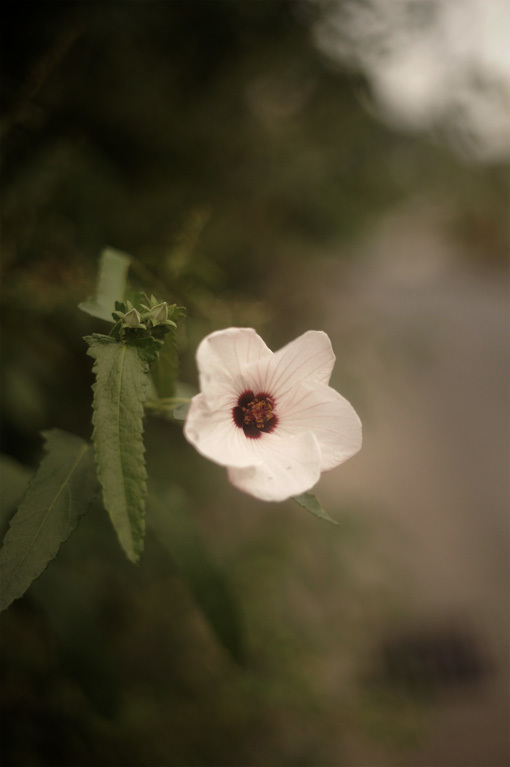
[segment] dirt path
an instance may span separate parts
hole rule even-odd
[[[359,380],[360,390],[353,393],[360,401],[365,423],[363,452],[339,471],[326,475],[320,484],[323,500],[333,499],[341,492],[383,509],[391,528],[399,527],[398,546],[390,536],[379,544],[406,567],[413,582],[414,628],[430,634],[440,627],[458,625],[475,644],[485,672],[476,683],[454,687],[439,696],[433,730],[415,755],[412,767],[506,767],[509,763],[509,473],[509,317],[506,275],[481,273],[463,266],[450,244],[436,230],[433,217],[406,212],[387,221],[366,248],[365,260],[346,273],[344,267],[327,265],[328,280],[317,279],[317,291],[327,283],[325,325],[332,333],[338,360],[339,389],[342,372]],[[363,747],[352,746],[349,766],[382,767],[369,762]],[[410,542],[403,550],[401,540]]]

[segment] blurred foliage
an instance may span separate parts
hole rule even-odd
[[[108,244],[134,254],[133,273],[144,289],[188,307],[192,322],[180,346],[193,349],[206,331],[231,324],[258,326],[276,346],[287,339],[304,314],[313,318],[313,302],[299,278],[321,251],[347,257],[346,241],[370,229],[377,215],[411,194],[455,201],[450,224],[469,242],[474,256],[498,258],[506,252],[505,170],[493,167],[473,174],[438,146],[401,137],[376,123],[360,107],[364,86],[322,61],[309,34],[320,8],[304,2],[238,2],[190,2],[4,3],[3,88],[2,320],[4,328],[4,373],[3,446],[21,458],[35,460],[35,434],[40,427],[57,424],[87,437],[84,403],[88,395],[88,369],[79,339],[92,326],[76,314],[75,306],[93,292],[96,258]],[[187,377],[194,376],[191,354],[183,366]]]
[[[194,347],[207,331],[230,325],[254,325],[274,348],[313,325],[319,311],[308,281],[321,257],[352,258],[351,244],[371,230],[380,215],[408,197],[446,204],[451,228],[478,264],[506,258],[506,168],[465,168],[438,144],[402,137],[379,125],[362,108],[365,84],[324,62],[314,47],[311,32],[320,6],[299,0],[194,0],[190,2],[7,2],[2,3],[2,293],[1,449],[25,466],[34,466],[41,453],[40,428],[60,427],[89,440],[92,373],[82,336],[107,328],[76,309],[94,291],[97,256],[106,245],[132,253],[133,286],[187,307],[190,320],[179,338],[182,381],[195,383]],[[231,577],[227,585],[242,606],[247,647],[245,666],[237,665],[218,642],[197,605],[205,599],[202,572],[194,570],[195,594],[186,588],[162,541],[151,533],[139,569],[125,562],[104,513],[90,511],[55,562],[3,619],[2,708],[4,762],[13,765],[340,765],[344,734],[362,731],[403,746],[421,725],[420,715],[409,723],[409,697],[385,691],[358,698],[354,671],[370,651],[371,634],[396,608],[382,585],[388,577],[401,595],[405,580],[388,562],[374,563],[369,539],[350,508],[328,509],[341,523],[339,536],[295,508],[257,509],[258,526],[249,529],[253,502],[225,487],[224,474],[205,462],[184,442],[175,424],[147,419],[148,463],[156,480],[177,485],[176,497],[188,499],[198,527]],[[2,485],[10,506],[26,472],[14,463],[11,492]],[[311,528],[315,535],[313,555],[309,549]]]
[[[167,536],[148,534],[145,554],[138,569],[128,563],[116,543],[103,510],[95,509],[86,514],[77,533],[66,543],[58,557],[22,600],[16,602],[3,618],[2,699],[3,746],[6,763],[39,765],[82,764],[254,765],[267,764],[316,765],[341,763],[343,733],[366,732],[393,747],[407,746],[409,728],[419,735],[425,710],[411,695],[388,695],[388,703],[375,708],[371,697],[359,696],[352,665],[371,656],[370,625],[374,629],[396,606],[386,584],[387,564],[374,558],[374,547],[355,510],[342,509],[342,536],[332,538],[327,524],[321,528],[310,551],[310,526],[317,523],[305,513],[294,522],[292,540],[288,533],[294,512],[285,511],[269,526],[222,555],[236,595],[242,601],[247,647],[241,665],[222,649],[165,551],[166,541],[183,519],[181,509],[169,524]],[[228,499],[221,492],[205,506],[213,520]],[[199,550],[195,583],[198,587],[208,561]],[[355,572],[370,563],[372,576],[367,583]],[[341,599],[328,586],[333,579],[342,579]],[[247,511],[230,504],[228,513]],[[172,503],[187,502],[183,494]]]

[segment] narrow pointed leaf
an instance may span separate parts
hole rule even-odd
[[[164,342],[157,360],[153,364],[151,372],[154,385],[157,393],[160,398],[170,397],[174,396],[176,382],[178,371],[178,358],[175,328],[171,328],[164,338]]]
[[[25,592],[35,578],[39,576],[57,553],[59,547],[69,536],[76,526],[80,517],[87,509],[97,489],[92,453],[89,445],[80,438],[56,429],[44,433],[47,453],[43,459],[37,472],[31,481],[17,512],[13,517],[0,552],[0,573],[2,585],[0,601],[0,609],[4,609]]]
[[[14,514],[26,491],[32,473],[16,461],[8,456],[2,455],[0,458],[0,486],[1,490],[0,499],[0,538],[3,538],[8,528],[10,520]]]
[[[293,498],[293,500],[305,509],[314,515],[333,524],[338,525],[339,523],[328,515],[314,494],[310,493],[304,493]]]
[[[88,354],[95,359],[94,368],[96,379],[94,386],[93,419],[94,428],[93,439],[95,455],[105,508],[109,514],[121,545],[130,561],[137,562],[142,551],[145,526],[146,475],[143,436],[143,416],[149,381],[149,363],[156,359],[161,342],[150,337],[137,340],[129,344],[119,342],[108,336],[95,334],[85,339],[89,345]]]
[[[96,291],[96,296],[78,304],[81,310],[95,317],[108,321],[112,321],[112,313],[115,309],[115,302],[122,299],[126,293],[127,274],[131,258],[126,254],[111,248],[108,248],[102,251],[99,261],[99,268]]]
[[[148,525],[156,534],[158,539],[169,552],[179,572],[188,585],[198,604],[201,608],[219,642],[225,647],[235,660],[241,662],[245,655],[244,637],[240,612],[226,576],[209,552],[194,522],[189,510],[184,492],[178,488],[171,488],[150,481],[148,500]]]

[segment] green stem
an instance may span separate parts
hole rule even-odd
[[[166,398],[162,398],[153,400],[149,400],[144,403],[145,407],[149,409],[158,410],[171,410],[176,406],[180,404],[186,404],[190,403],[191,399],[190,398],[176,397],[170,397]]]

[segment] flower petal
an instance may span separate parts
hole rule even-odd
[[[274,354],[252,328],[229,328],[211,334],[203,339],[196,352],[202,393],[193,398],[184,429],[185,436],[202,455],[227,468],[230,481],[239,489],[263,500],[280,501],[310,490],[318,480],[321,472],[337,466],[361,448],[361,422],[349,402],[328,385],[335,358],[328,335],[319,331],[309,331]],[[263,431],[252,440],[234,421],[241,395],[248,392],[267,397],[275,405],[276,427],[273,432]]]
[[[246,366],[256,364],[264,359],[271,359],[273,354],[253,328],[228,328],[210,334],[203,339],[198,347],[196,356],[201,389],[206,390],[211,383],[221,384],[228,387],[230,391],[236,391],[238,396],[247,386],[244,373]]]
[[[302,383],[280,400],[278,411],[279,416],[278,433],[282,436],[287,437],[304,432],[311,431],[315,434],[321,449],[321,471],[329,470],[342,463],[360,450],[362,441],[362,429],[360,420],[352,406],[346,399],[331,387],[318,383]]]
[[[184,428],[184,436],[202,455],[219,464],[225,466],[244,467],[251,466],[259,460],[253,449],[252,440],[248,440],[241,429],[235,425],[231,409],[211,409],[208,399],[201,393],[192,398]]]
[[[267,364],[266,383],[268,392],[277,399],[304,380],[316,381],[324,384],[328,384],[334,364],[335,357],[329,337],[323,331],[308,331],[276,352],[270,360],[263,360]]]
[[[257,498],[267,501],[281,501],[307,491],[316,484],[320,476],[321,453],[316,437],[310,431],[288,439],[283,439],[275,434],[262,435],[262,438],[254,443],[254,448],[260,459],[258,464],[243,468],[228,467],[228,476],[232,484],[241,490]]]

